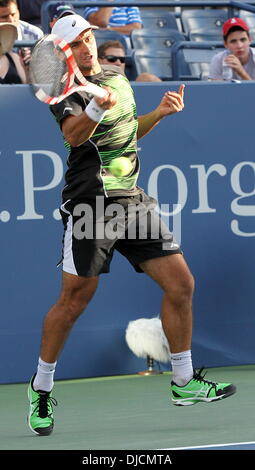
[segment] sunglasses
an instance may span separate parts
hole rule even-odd
[[[103,58],[107,60],[111,63],[115,63],[118,59],[121,63],[125,63],[126,58],[122,56],[107,55],[103,57]]]

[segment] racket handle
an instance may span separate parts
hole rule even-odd
[[[108,94],[107,90],[96,85],[92,83],[88,83],[85,88],[86,88],[86,91],[99,98],[103,98],[104,97]]]

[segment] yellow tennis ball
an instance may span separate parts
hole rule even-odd
[[[110,172],[115,176],[119,177],[128,175],[132,170],[133,169],[132,164],[129,158],[125,157],[120,157],[112,160],[109,166]]]

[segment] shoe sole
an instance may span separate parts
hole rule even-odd
[[[218,401],[226,398],[236,393],[236,388],[233,387],[233,389],[226,393],[222,395],[214,397],[206,398],[207,397],[202,397],[195,399],[192,400],[188,398],[184,399],[177,399],[179,400],[172,399],[174,405],[177,406],[189,406],[194,405],[200,402],[204,402],[208,403]]]
[[[30,424],[30,415],[28,415],[27,418],[27,423],[29,427],[32,432],[39,436],[47,436],[51,434],[53,430],[53,426],[42,428],[38,428],[38,430],[37,432],[36,430],[37,428],[35,429],[32,428]]]
[[[46,436],[51,434],[53,430],[53,425],[49,427],[33,429],[30,423],[31,411],[31,407],[30,405],[29,415],[28,413],[27,419],[27,423],[31,431],[37,435],[42,436]],[[30,386],[27,391],[28,396],[29,404],[31,403],[30,388]],[[38,431],[35,430],[38,429]]]

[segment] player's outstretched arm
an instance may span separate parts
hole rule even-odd
[[[183,110],[184,106],[184,90],[185,86],[183,83],[179,88],[178,92],[173,92],[169,91],[165,93],[160,103],[156,109],[149,113],[145,115],[138,117],[138,125],[137,138],[139,139],[147,134],[165,117],[174,114]]]

